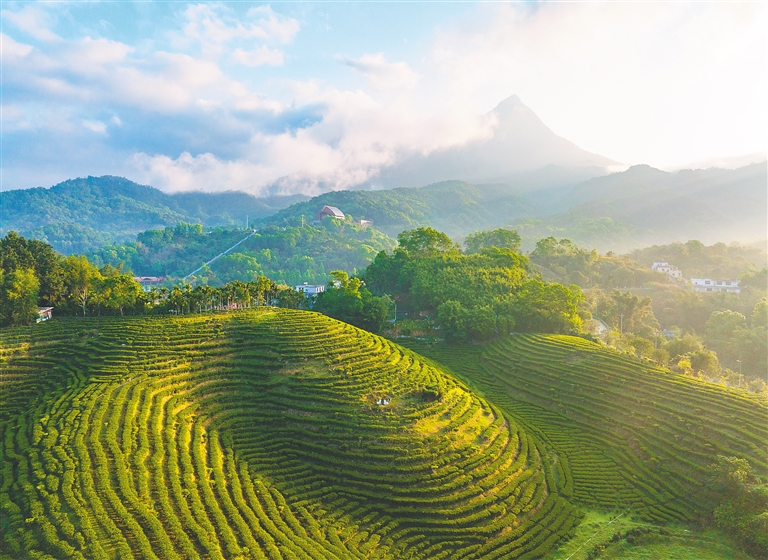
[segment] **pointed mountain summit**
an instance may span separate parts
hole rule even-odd
[[[418,186],[453,179],[468,181],[474,183],[509,182],[541,169],[555,167],[573,171],[579,182],[590,176],[604,175],[607,168],[619,164],[605,157],[585,151],[569,141],[557,135],[542,122],[540,118],[515,95],[499,103],[488,115],[496,121],[492,137],[433,153],[426,156],[416,155],[382,170],[379,176],[369,181],[370,186],[388,188],[399,186]]]

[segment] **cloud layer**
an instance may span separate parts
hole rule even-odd
[[[246,8],[239,4],[171,4],[164,17],[148,18],[132,34],[120,29],[117,13],[109,26],[70,25],[85,18],[77,6],[6,4],[2,39],[4,189],[52,184],[76,175],[119,174],[172,191],[244,189],[257,194],[269,189],[308,193],[350,187],[375,177],[380,170],[414,154],[426,154],[493,135],[496,122],[484,115],[506,96],[516,92],[551,128],[584,148],[623,162],[665,165],[765,150],[768,121],[764,100],[768,94],[765,4],[566,4],[479,4],[466,15],[420,22],[412,49],[363,37],[343,43],[340,38],[354,35],[355,19],[302,10],[291,13],[265,6]],[[304,32],[318,36],[323,27],[336,35],[326,41],[300,41]]]

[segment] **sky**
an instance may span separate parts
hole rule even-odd
[[[627,165],[644,163],[665,169],[732,161],[738,156],[767,153],[768,139],[768,2],[281,2],[267,3],[103,2],[2,2],[2,46],[2,188],[6,190],[50,185],[78,176],[118,175],[168,191],[241,189],[258,195],[283,176],[285,191],[314,194],[320,189],[353,187],[410,155],[428,153],[493,136],[495,122],[486,116],[500,101],[515,94],[556,133],[583,148]]]

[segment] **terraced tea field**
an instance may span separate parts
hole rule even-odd
[[[768,473],[768,405],[763,397],[673,374],[579,338],[554,335],[516,335],[485,346],[433,344],[415,341],[403,343],[450,369],[536,437],[562,464],[562,471],[573,475],[565,483],[575,503],[586,509],[623,512],[639,520],[658,524],[696,522],[708,514],[712,507],[707,468],[718,455],[747,457],[755,473],[765,478]]]
[[[532,420],[504,399],[499,405],[479,396],[453,375],[385,339],[311,312],[265,310],[184,318],[60,319],[31,328],[0,330],[0,465],[0,554],[7,558],[207,558],[230,559],[429,558],[539,558],[557,546],[580,520],[580,512],[569,502],[572,494],[583,502],[589,493],[570,472],[569,460],[551,453],[562,442],[532,423],[532,430],[513,419]],[[677,518],[686,516],[685,508],[661,499],[647,504],[648,512]],[[648,490],[628,482],[622,500],[640,500]],[[670,496],[680,490],[671,482]],[[568,457],[580,468],[579,456]]]

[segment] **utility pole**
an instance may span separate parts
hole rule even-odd
[[[624,335],[623,334],[623,321],[624,313],[620,314],[620,334]]]
[[[303,214],[301,215],[302,221],[302,229],[305,225],[305,218]]]
[[[246,215],[246,229],[249,229],[249,217],[250,216]]]

